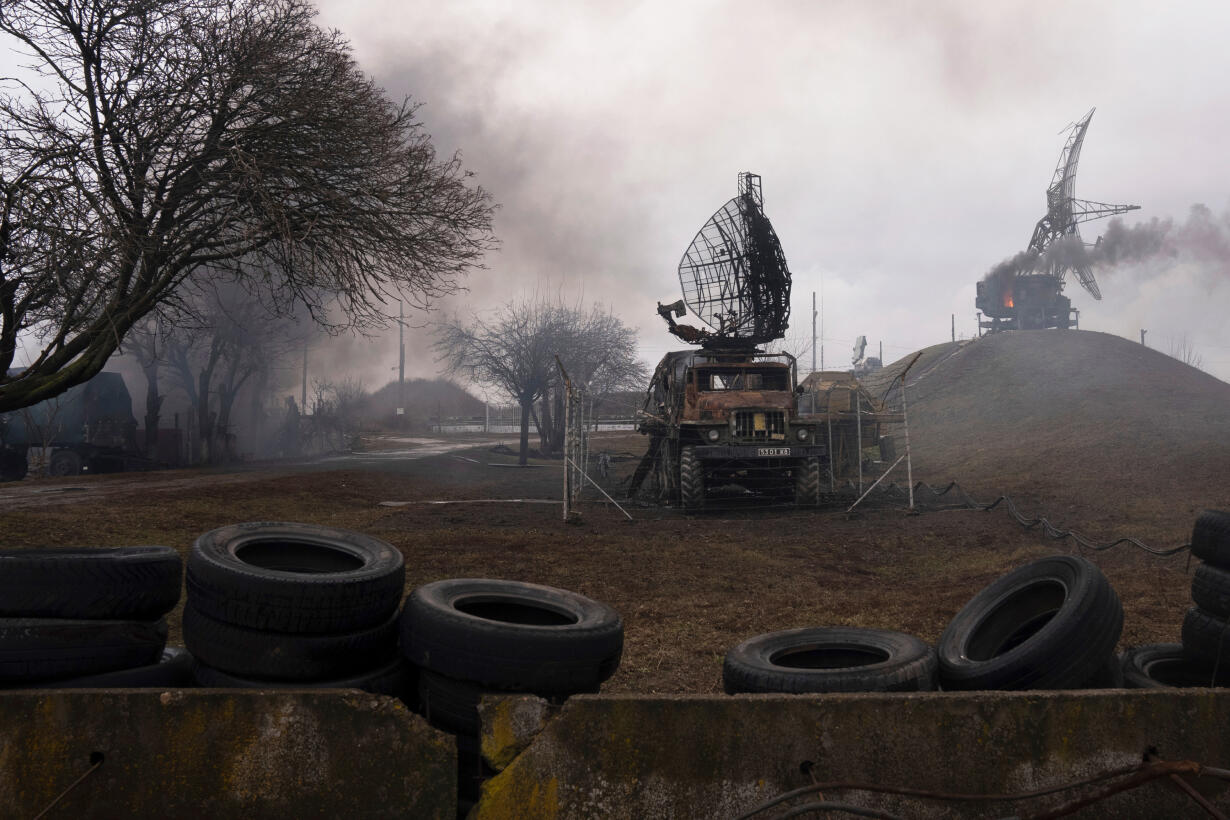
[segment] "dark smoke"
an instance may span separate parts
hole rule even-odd
[[[1230,213],[1218,219],[1206,205],[1192,205],[1187,221],[1176,227],[1170,219],[1154,219],[1129,226],[1117,218],[1110,220],[1104,233],[1094,245],[1088,247],[1079,237],[1069,236],[1055,241],[1041,254],[1026,250],[994,266],[983,279],[990,281],[1057,267],[1064,268],[1089,267],[1102,274],[1119,266],[1145,264],[1156,273],[1164,273],[1172,260],[1188,260],[1223,271],[1230,265]]]

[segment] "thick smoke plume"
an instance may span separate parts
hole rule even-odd
[[[1042,253],[1026,250],[994,266],[983,279],[1000,281],[1017,275],[1049,270],[1088,267],[1100,274],[1124,265],[1145,264],[1158,274],[1164,272],[1172,260],[1192,261],[1208,268],[1209,273],[1224,272],[1230,265],[1230,213],[1217,218],[1208,207],[1199,204],[1192,206],[1187,221],[1177,226],[1169,219],[1154,219],[1129,226],[1117,218],[1110,220],[1104,233],[1094,245],[1088,246],[1077,237],[1065,237],[1056,241]]]

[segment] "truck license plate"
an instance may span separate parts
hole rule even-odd
[[[757,450],[757,455],[761,457],[789,457],[791,454],[791,448],[787,447],[764,447]]]

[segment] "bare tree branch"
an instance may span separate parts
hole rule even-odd
[[[422,306],[458,289],[462,278],[493,245],[490,196],[469,180],[458,155],[439,159],[409,100],[395,104],[359,70],[339,33],[319,30],[307,0],[22,0],[0,4],[0,31],[17,40],[39,82],[0,82],[0,412],[38,402],[96,374],[136,322],[159,306],[182,298],[182,286],[221,275],[240,283],[271,312],[286,314],[301,308],[332,329],[384,324],[383,301],[398,297]],[[22,372],[11,371],[18,349],[31,351],[31,361]]]

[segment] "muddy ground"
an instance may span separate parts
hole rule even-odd
[[[231,473],[179,472],[30,481],[0,486],[0,534],[5,548],[63,545],[169,544],[186,553],[196,535],[223,524],[255,520],[294,520],[359,530],[390,541],[406,555],[407,588],[451,576],[507,578],[568,588],[610,603],[626,620],[624,663],[603,691],[652,693],[719,692],[722,656],[729,647],[760,632],[811,625],[856,625],[904,630],[934,643],[950,618],[977,590],[1000,574],[1036,557],[1076,549],[1022,528],[1004,513],[938,509],[908,516],[902,502],[882,497],[853,517],[840,505],[813,511],[736,506],[695,516],[643,505],[628,506],[633,522],[591,489],[578,522],[565,524],[558,503],[470,503],[503,499],[559,500],[562,477],[559,461],[536,460],[522,470],[507,450],[487,441],[450,440],[433,448],[466,447],[470,449],[413,457],[430,445],[371,439],[366,454],[313,463],[273,465]],[[1127,547],[1094,556],[1116,587],[1127,611],[1123,645],[1176,640],[1189,597],[1186,557],[1158,559]],[[1078,528],[1101,540],[1141,533],[1163,545],[1183,543],[1198,507],[1187,497],[1167,497],[1164,486],[1145,504],[1124,503],[1110,519],[1101,508],[1054,502],[1041,511],[1057,523]],[[593,447],[614,454],[614,474],[603,483],[616,495],[646,441],[636,434],[600,434]],[[989,498],[1006,488],[983,475],[961,480],[974,495]],[[1026,511],[1038,510],[1041,500],[1026,493],[1016,499]],[[179,611],[171,614],[172,640],[178,639]],[[948,477],[923,467],[922,478]]]

